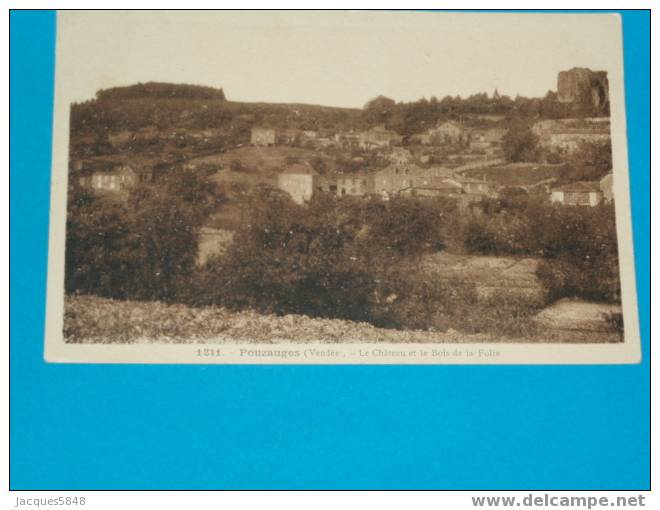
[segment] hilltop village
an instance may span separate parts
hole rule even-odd
[[[499,341],[520,338],[620,342],[622,332],[607,75],[598,71],[572,69],[558,74],[556,88],[541,98],[509,97],[498,92],[401,102],[379,95],[359,109],[299,104],[243,103],[228,101],[222,90],[199,86],[150,83],[99,91],[94,100],[72,105],[65,285],[71,302],[66,329],[69,338],[88,338],[90,323],[105,331],[107,319],[95,313],[101,297],[110,315],[123,305],[133,308],[138,301],[191,306],[184,317],[202,317],[200,310],[221,306],[222,317],[235,317],[242,332],[249,320],[233,313],[258,314],[264,339],[290,339],[291,328],[279,329],[284,324],[339,318],[331,337],[343,339],[345,328],[361,323],[389,330],[424,331],[426,336],[487,335]],[[117,324],[119,341],[142,335],[143,320],[136,326]],[[201,334],[213,336],[227,326],[224,320],[203,325]],[[170,320],[160,334],[177,337]]]
[[[588,179],[566,175],[565,168],[572,155],[587,145],[610,147],[608,87],[606,73],[574,68],[558,74],[557,92],[549,92],[547,98],[520,101],[500,96],[497,91],[466,112],[450,104],[452,97],[425,103],[427,110],[447,111],[433,121],[423,120],[411,129],[394,129],[391,111],[399,106],[380,95],[361,111],[308,112],[305,105],[263,105],[229,104],[221,91],[195,86],[187,96],[164,84],[145,84],[136,88],[101,91],[96,101],[73,108],[70,183],[100,193],[117,194],[153,182],[176,167],[207,174],[234,197],[259,183],[277,187],[301,205],[320,193],[343,197],[378,196],[384,199],[399,195],[422,197],[450,196],[464,206],[485,197],[496,197],[504,187],[545,194],[549,200],[560,204],[593,206],[612,199],[612,169]],[[166,100],[171,111],[151,112]],[[99,105],[111,105],[106,109],[99,114]]]

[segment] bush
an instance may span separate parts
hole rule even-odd
[[[193,276],[193,284],[198,290],[187,297],[196,305],[220,304],[232,309],[254,309],[261,312],[282,314],[291,313],[368,322],[388,327],[425,329],[432,327],[438,313],[450,308],[457,291],[455,285],[445,286],[439,282],[428,282],[417,266],[416,261],[423,253],[436,249],[442,242],[439,226],[446,204],[425,204],[412,199],[383,202],[379,200],[338,200],[320,195],[303,208],[278,194],[267,193],[255,198],[250,221],[236,233],[234,244],[224,256],[215,258]]]
[[[409,267],[403,267],[387,274],[380,275],[372,302],[370,322],[381,327],[401,329],[431,329],[443,331],[452,328],[463,329],[465,324],[462,318],[467,309],[477,304],[477,294],[474,285],[456,280],[446,281],[431,280],[422,272]]]
[[[479,206],[483,214],[472,217],[465,228],[464,242],[465,248],[472,253],[491,255],[535,256],[544,260],[540,266],[537,275],[544,286],[549,301],[567,297],[577,297],[599,301],[620,302],[617,237],[613,206],[601,204],[597,207],[565,207],[540,202],[534,198],[513,191],[503,193],[499,199],[485,199]]]
[[[199,227],[217,205],[214,188],[197,181],[197,176],[188,172],[172,174],[158,184],[136,189],[127,198],[115,196],[98,197],[79,190],[70,193],[67,215],[67,228],[65,262],[65,288],[67,293],[88,293],[120,299],[156,299],[171,301],[176,300],[182,282],[192,275],[196,262]]]
[[[537,150],[538,139],[527,122],[518,121],[511,126],[502,139],[502,148],[508,161],[514,162],[535,161],[539,158]]]

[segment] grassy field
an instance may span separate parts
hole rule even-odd
[[[334,160],[314,150],[287,146],[259,147],[245,146],[236,149],[191,160],[191,164],[205,164],[216,165],[221,168],[212,178],[217,182],[238,182],[248,185],[252,185],[262,182],[274,185],[277,181],[277,174],[288,166],[288,162],[294,158],[302,162],[308,162],[319,157],[323,161],[328,169],[334,169]],[[229,168],[234,161],[239,161],[243,168],[240,172],[233,171]]]
[[[568,309],[570,315],[589,309],[589,317],[597,322],[600,309],[590,304],[575,307],[572,302],[565,302],[539,315],[540,328],[535,335],[525,338],[513,338],[483,334],[466,334],[456,331],[406,331],[377,328],[369,324],[340,320],[315,318],[299,315],[287,315],[281,316],[258,314],[252,311],[232,312],[220,307],[192,308],[182,305],[168,305],[157,302],[118,301],[90,296],[68,296],[65,301],[64,336],[67,343],[261,343],[268,344],[289,342],[296,343],[318,342],[329,343],[470,343],[493,342],[546,342],[569,343],[621,342],[621,334],[601,328],[568,329],[555,326]]]
[[[511,163],[513,164],[474,169],[461,172],[464,175],[469,177],[482,179],[504,186],[527,186],[551,179],[559,177],[564,169],[564,165],[552,165],[529,163]]]
[[[543,290],[540,283],[535,274],[540,260],[529,258],[501,257],[489,256],[477,256],[451,253],[445,251],[426,256],[423,262],[425,271],[431,276],[437,276],[445,280],[459,279],[465,281],[474,282],[481,297],[487,297],[497,292],[504,293],[517,297],[526,297],[531,300],[541,301],[543,297]]]

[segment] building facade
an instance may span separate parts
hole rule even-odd
[[[290,195],[294,202],[301,205],[310,200],[319,186],[319,176],[313,169],[301,164],[294,164],[286,170],[278,175],[278,188],[286,192]]]
[[[563,205],[576,206],[585,206],[594,207],[601,203],[603,199],[603,193],[600,188],[600,182],[582,181],[551,189],[551,202]]]
[[[141,180],[139,174],[131,167],[124,164],[111,167],[93,170],[86,172],[79,177],[79,183],[81,187],[100,192],[108,191],[113,192],[125,191],[133,188],[137,186]]]
[[[276,141],[276,130],[269,128],[257,127],[253,127],[251,131],[251,136],[250,141],[251,145],[258,146],[270,146],[275,145]]]
[[[467,143],[469,139],[469,135],[466,129],[465,129],[457,123],[453,121],[448,121],[441,124],[428,132],[433,143],[438,144],[448,144]]]
[[[359,147],[364,150],[374,150],[392,147],[401,143],[402,137],[395,132],[387,129],[382,124],[359,134]]]

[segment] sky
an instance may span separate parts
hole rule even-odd
[[[465,96],[482,92],[539,97],[556,88],[557,72],[575,67],[609,71],[621,59],[620,22],[616,15],[404,12],[213,11],[67,11],[58,13],[58,86],[65,86],[68,101],[82,101],[93,98],[98,89],[152,81],[195,84],[223,88],[229,101],[293,102],[358,108],[379,94],[400,101],[411,101],[424,97]]]

